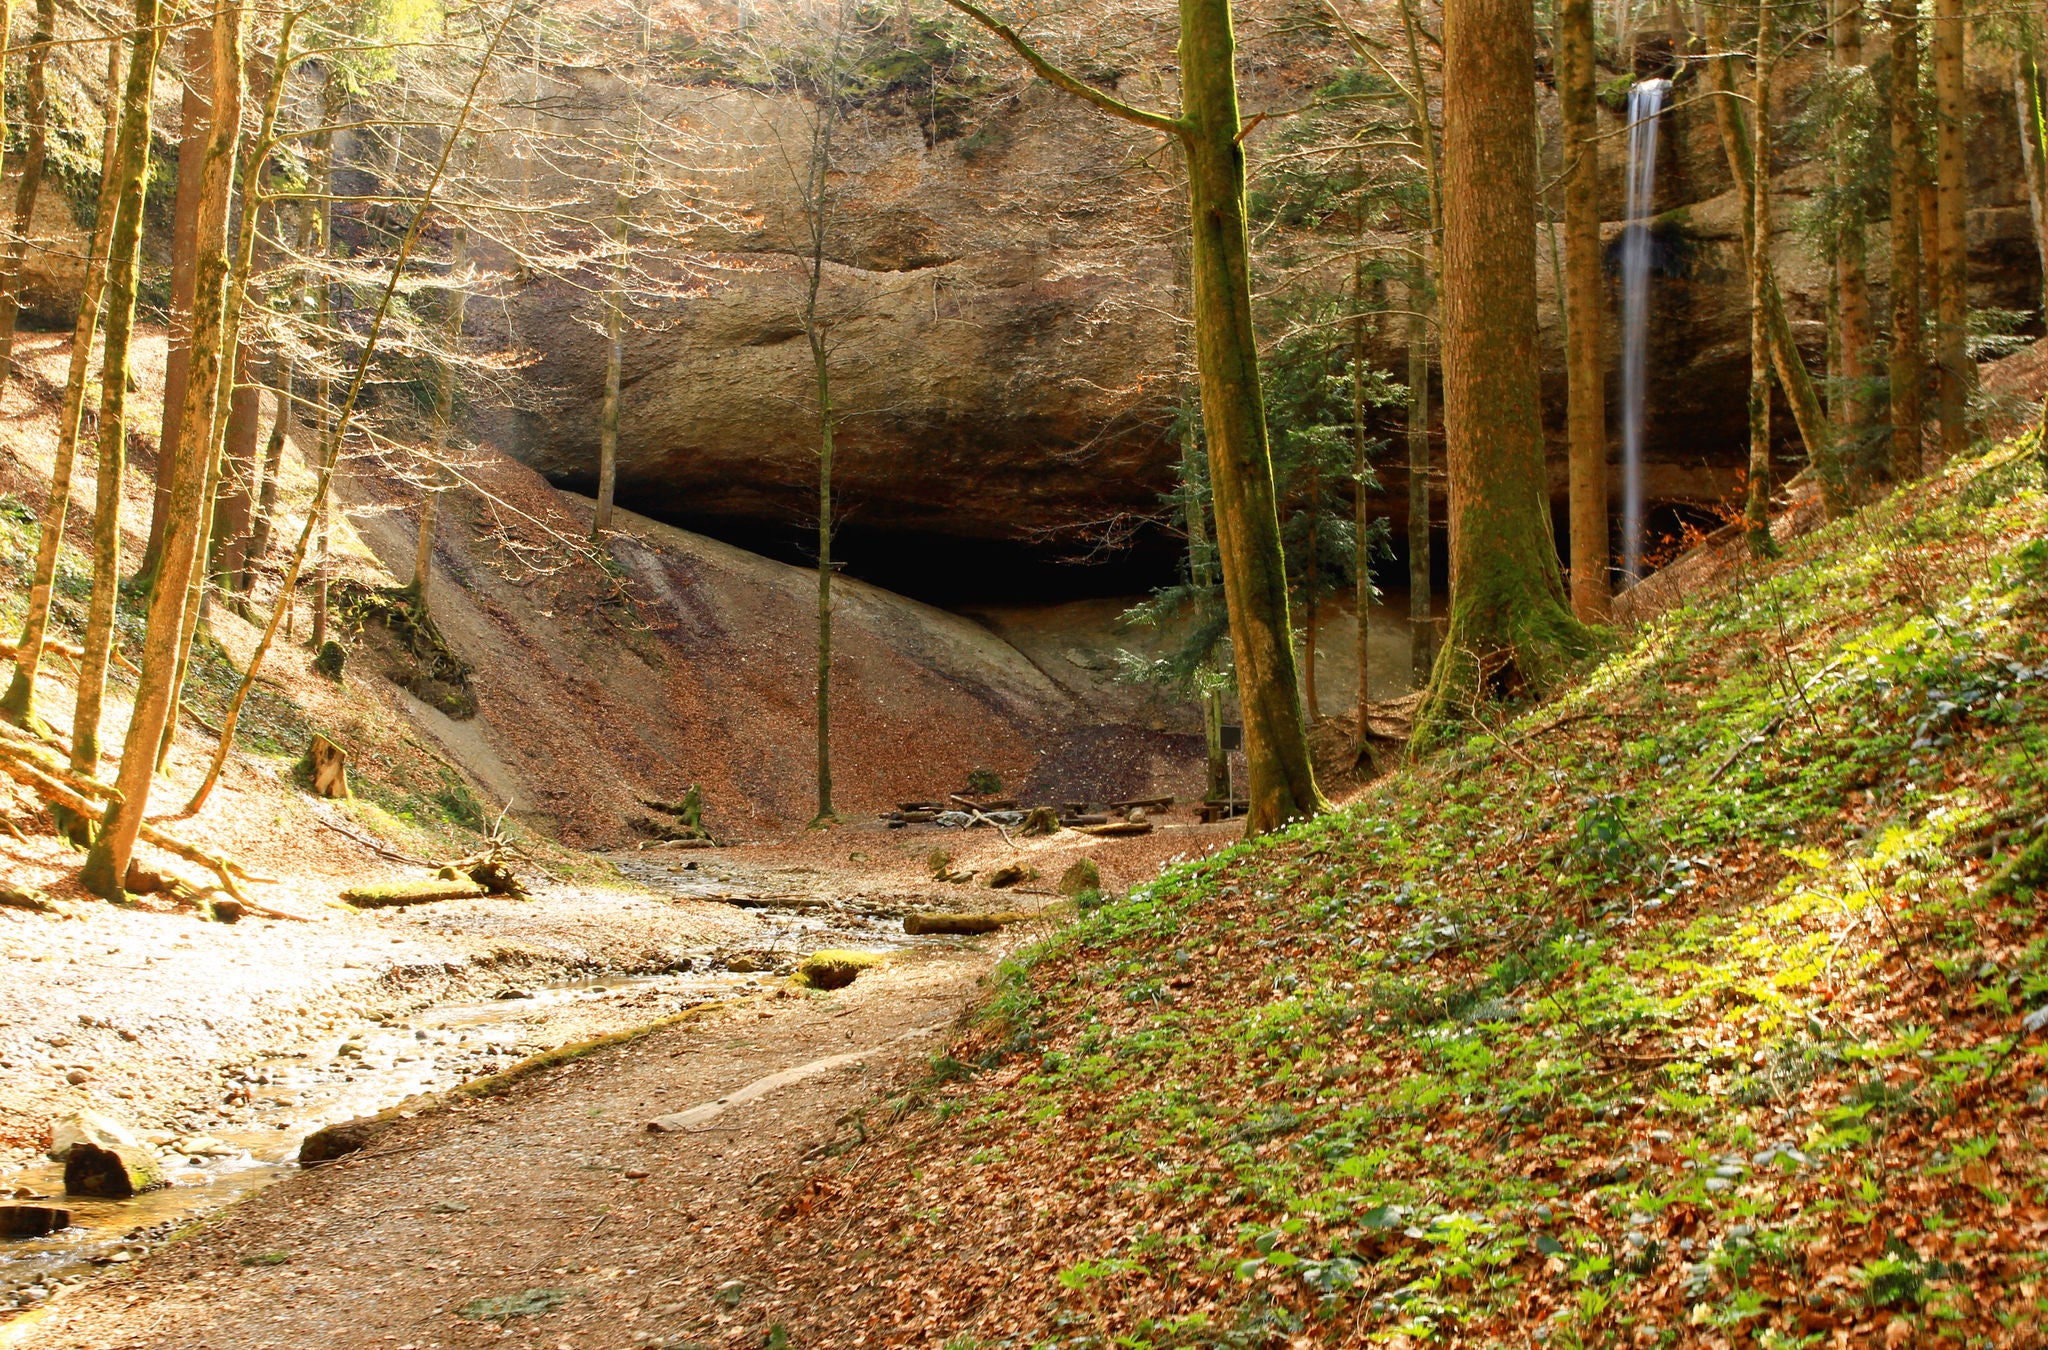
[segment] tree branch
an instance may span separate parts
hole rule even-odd
[[[1117,117],[1165,133],[1184,137],[1190,128],[1183,120],[1141,109],[1125,103],[1060,69],[1031,47],[1014,29],[968,0],[945,0],[949,5],[967,15],[999,38],[1020,56],[1047,82]]]

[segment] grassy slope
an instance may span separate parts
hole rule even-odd
[[[857,1326],[917,1344],[1127,1346],[1395,1343],[1712,1345],[2039,1345],[2048,1296],[2046,1044],[2025,1015],[2048,1004],[2048,926],[2029,880],[2048,884],[2048,866],[2010,867],[2048,807],[2048,533],[2031,443],[2011,446],[1797,544],[1790,558],[1660,622],[1571,697],[1394,777],[1353,808],[1170,874],[1052,938],[1011,970],[985,1015],[896,1129],[808,1183],[767,1254],[791,1293],[755,1310],[798,1344],[837,1344]]]

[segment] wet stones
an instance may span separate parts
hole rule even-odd
[[[69,1209],[54,1206],[13,1204],[0,1206],[0,1238],[15,1239],[30,1239],[44,1237],[70,1226],[71,1216]]]
[[[397,1118],[372,1116],[352,1119],[323,1127],[307,1137],[300,1147],[299,1161],[302,1166],[314,1166],[341,1158],[368,1148],[377,1138],[394,1124]]]
[[[121,1200],[168,1185],[161,1162],[152,1150],[121,1122],[94,1112],[79,1112],[57,1123],[48,1155],[65,1166],[65,1187],[67,1194]]]

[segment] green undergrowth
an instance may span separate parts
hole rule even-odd
[[[979,1022],[923,1090],[923,1102],[848,1184],[788,1241],[902,1253],[919,1268],[906,1287],[949,1290],[925,1325],[954,1344],[1152,1347],[1192,1345],[2023,1345],[2048,1313],[2048,1207],[2043,1207],[2048,956],[2040,855],[2048,813],[2048,501],[2024,440],[1816,534],[1649,627],[1562,700],[1513,715],[1383,782],[1355,806],[1169,871],[1006,964]]]

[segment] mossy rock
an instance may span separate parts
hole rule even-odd
[[[315,672],[338,683],[343,681],[347,655],[345,649],[337,642],[330,640],[322,644],[311,663]]]
[[[834,990],[850,986],[862,972],[878,966],[883,958],[877,953],[848,950],[820,950],[807,957],[792,978],[798,985],[821,990]]]
[[[1059,893],[1070,898],[1075,897],[1086,891],[1101,891],[1102,883],[1099,867],[1092,859],[1082,858],[1070,865],[1062,875],[1057,886]]]

